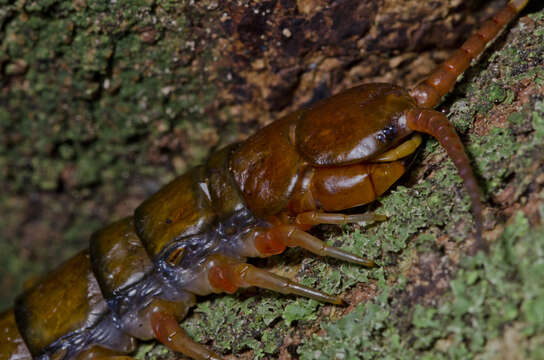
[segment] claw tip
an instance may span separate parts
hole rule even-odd
[[[343,298],[339,297],[337,297],[337,301],[334,303],[339,306],[346,307],[348,305],[349,305]]]

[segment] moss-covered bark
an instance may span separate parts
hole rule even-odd
[[[415,2],[363,2],[279,1],[244,3],[149,1],[118,2],[0,1],[1,62],[0,126],[1,236],[2,287],[12,290],[6,304],[20,288],[21,278],[51,267],[85,245],[89,234],[110,220],[124,216],[171,177],[203,159],[210,148],[238,138],[275,117],[363,80],[411,85],[464,38],[471,25],[501,3]],[[244,358],[356,359],[361,358],[543,358],[544,258],[544,191],[544,15],[541,5],[535,4],[484,56],[442,105],[458,128],[472,158],[486,196],[486,238],[491,244],[489,254],[467,255],[472,239],[470,206],[454,168],[434,141],[428,139],[409,175],[380,201],[376,211],[388,214],[389,221],[366,230],[355,227],[317,229],[319,235],[336,244],[376,259],[382,266],[370,271],[293,250],[258,264],[329,292],[342,293],[351,305],[344,309],[252,290],[237,295],[203,299],[183,325],[196,338],[222,352]],[[154,342],[140,348],[139,356],[172,357]]]

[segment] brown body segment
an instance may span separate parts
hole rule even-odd
[[[234,152],[239,148],[240,144],[236,143],[211,154],[206,164],[207,180],[206,184],[211,198],[212,205],[219,220],[223,220],[235,212],[241,210],[245,205],[244,198],[236,184],[231,169],[229,160]]]
[[[342,299],[304,286],[245,263],[246,256],[269,256],[283,251],[286,247],[299,246],[321,256],[329,256],[366,266],[374,266],[373,262],[330,246],[304,231],[313,225],[324,223],[338,224],[350,221],[382,221],[384,216],[369,214],[347,215],[323,212],[342,210],[370,202],[389,188],[405,171],[403,158],[414,152],[420,142],[417,137],[408,138],[415,131],[427,133],[437,138],[453,160],[471,197],[478,235],[482,228],[480,196],[470,165],[455,130],[444,115],[431,109],[452,86],[457,77],[482,50],[487,42],[526,4],[528,0],[511,0],[507,6],[464,44],[462,48],[411,92],[389,84],[367,84],[356,87],[280,119],[242,143],[233,145],[212,155],[205,166],[196,167],[167,185],[137,208],[134,216],[112,224],[93,235],[89,252],[83,251],[58,268],[20,296],[14,310],[0,314],[0,332],[6,336],[0,343],[0,358],[25,360],[31,357],[85,360],[95,358],[128,359],[118,355],[134,349],[134,337],[142,339],[156,338],[171,348],[195,359],[221,359],[218,355],[191,340],[177,324],[195,302],[195,296],[218,292],[235,292],[239,287],[257,286],[288,294],[295,294],[341,305]]]
[[[14,310],[16,322],[20,333],[30,353],[35,357],[46,355],[55,358],[72,358],[90,345],[104,346],[111,348],[117,352],[131,352],[134,348],[134,339],[128,335],[123,333],[112,325],[109,309],[103,297],[98,283],[92,271],[89,253],[86,249],[70,259],[42,279],[35,285],[24,292],[17,300]]]
[[[313,196],[319,204],[319,208],[325,211],[337,211],[345,209],[347,204],[350,208],[370,203],[387,190],[404,174],[406,168],[401,160],[395,162],[380,164],[361,164],[346,166],[340,169],[331,167],[318,169],[315,173],[310,190]]]
[[[298,123],[296,131],[296,145],[299,153],[314,166],[337,166],[365,162],[401,142],[411,131],[398,126],[396,122],[406,110],[417,106],[406,90],[390,84],[364,84],[345,91],[328,99],[321,101],[310,107]]]
[[[107,312],[107,307],[102,296],[99,286],[92,273],[89,254],[86,249],[66,262],[34,286],[22,294],[17,301],[15,308],[15,316],[25,342],[32,354],[36,356],[42,353],[45,348],[66,334],[88,327],[97,321],[96,316],[100,317]],[[66,314],[71,314],[67,319]]]
[[[92,267],[103,294],[106,299],[111,299],[119,292],[142,280],[142,278],[151,272],[153,268],[153,264],[144,248],[140,239],[136,234],[134,229],[133,218],[129,217],[116,222],[98,231],[92,235],[89,249],[92,260]]]
[[[5,360],[19,360],[30,359],[31,355],[18,329],[14,314],[13,309],[9,309],[0,314],[0,359]]]
[[[200,166],[175,179],[164,187],[138,207],[135,212],[135,228],[147,251],[152,258],[156,257],[164,247],[175,239],[178,239],[201,232],[212,223],[215,217],[215,213],[211,205],[211,200],[200,184],[205,183],[205,168]]]
[[[305,166],[299,154],[294,146],[293,134],[300,121],[305,115],[305,109],[295,112],[272,123],[246,140],[232,155],[230,161],[230,168],[249,208],[258,216],[267,216],[276,214],[284,209],[292,194],[301,171]]]

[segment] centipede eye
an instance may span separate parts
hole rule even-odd
[[[171,252],[166,259],[167,264],[173,267],[174,267],[180,264],[182,259],[184,255],[185,249],[184,247],[178,247]]]

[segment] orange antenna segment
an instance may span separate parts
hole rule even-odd
[[[485,249],[485,245],[481,240],[483,225],[483,207],[480,200],[481,194],[476,180],[473,174],[470,162],[463,148],[462,143],[457,134],[454,128],[445,115],[437,111],[430,109],[411,109],[406,112],[406,123],[407,127],[416,131],[429,134],[438,140],[442,146],[446,151],[456,167],[460,176],[471,199],[475,225],[476,229],[476,236],[478,243],[478,248]]]
[[[480,55],[483,51],[488,43],[492,41],[503,28],[507,24],[527,5],[528,0],[512,0],[491,19],[485,22],[481,28],[469,38],[465,42],[461,47],[453,53],[451,57],[446,60],[423,81],[413,88],[410,93],[420,107],[429,108],[433,108],[440,102],[441,98],[451,90],[458,78],[470,65],[471,61]]]

